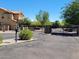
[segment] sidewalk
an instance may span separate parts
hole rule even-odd
[[[0,33],[15,33],[15,31],[4,31],[6,32],[0,31]]]
[[[1,44],[0,45],[1,46],[9,45],[18,43],[22,43],[28,41],[33,41],[33,39],[27,40],[18,40],[16,43],[14,39],[6,39],[8,40],[3,40],[3,43]]]

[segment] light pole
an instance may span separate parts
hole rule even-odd
[[[19,29],[18,22],[18,18],[17,20],[15,30],[15,42],[17,42],[18,38],[17,39],[18,35],[18,27]]]
[[[17,36],[18,28],[16,24],[15,33],[15,40],[17,43]]]
[[[18,37],[19,26],[18,22],[19,23],[18,21],[20,20],[20,13],[18,13],[18,16],[16,22],[15,34],[15,39],[16,43],[18,39],[17,37]]]

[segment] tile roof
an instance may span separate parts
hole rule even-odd
[[[22,12],[15,11],[11,11],[7,9],[3,8],[0,8],[0,10],[2,10],[9,13],[18,14],[22,14]]]

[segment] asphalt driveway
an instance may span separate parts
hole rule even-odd
[[[0,59],[79,59],[79,38],[77,37],[73,37],[69,36],[65,37],[67,36],[58,36],[54,35],[46,34],[39,32],[34,32],[34,37],[32,38],[36,40],[35,41],[22,43],[18,44],[12,45],[1,47],[0,48]]]

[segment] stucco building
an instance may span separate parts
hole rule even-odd
[[[24,17],[23,13],[20,12],[10,11],[6,9],[2,8],[0,8],[0,30],[14,30],[16,26],[17,21],[22,20],[23,16]]]

